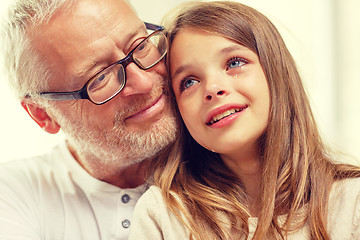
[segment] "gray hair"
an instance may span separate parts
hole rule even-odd
[[[29,35],[34,28],[39,25],[45,23],[66,3],[71,3],[75,0],[18,0],[10,5],[7,14],[3,20],[2,33],[1,31],[2,48],[5,66],[5,70],[8,74],[8,79],[11,85],[14,89],[18,98],[23,98],[27,95],[31,95],[47,88],[47,84],[52,75],[51,67],[37,52],[33,47]]]

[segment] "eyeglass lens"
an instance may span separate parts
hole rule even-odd
[[[110,99],[120,92],[124,88],[126,81],[125,71],[124,67],[120,64],[115,64],[100,72],[95,76],[89,84],[87,88],[88,94],[91,100],[96,103],[102,103]],[[166,39],[164,33],[159,32],[153,35],[152,35],[134,49],[133,54],[133,60],[140,68],[145,70],[150,68],[159,62],[164,56],[166,52]]]

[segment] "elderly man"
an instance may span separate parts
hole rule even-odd
[[[5,56],[10,78],[19,95],[23,107],[34,121],[46,132],[53,134],[62,129],[68,139],[61,145],[56,147],[47,155],[37,158],[10,162],[0,167],[0,239],[52,239],[127,239],[134,205],[145,189],[144,172],[148,158],[154,155],[174,140],[176,133],[176,123],[170,107],[165,80],[166,71],[163,59],[166,52],[166,41],[162,27],[140,21],[127,2],[122,0],[18,0],[9,13],[9,19],[4,30]]]

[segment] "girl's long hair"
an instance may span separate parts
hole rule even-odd
[[[360,176],[360,168],[344,164],[335,164],[329,151],[322,142],[304,89],[294,61],[277,29],[265,16],[252,8],[239,3],[228,1],[207,2],[187,3],[167,26],[170,49],[173,40],[181,29],[188,28],[198,29],[230,39],[250,49],[257,54],[268,82],[271,100],[268,127],[259,141],[262,170],[261,200],[257,227],[253,239],[285,239],[287,233],[303,226],[307,222],[310,229],[311,239],[330,239],[326,229],[327,203],[332,182],[341,179]],[[228,169],[218,154],[208,151],[197,143],[191,136],[182,121],[174,99],[173,105],[177,112],[180,129],[179,137],[173,144],[164,150],[152,164],[153,183],[162,189],[164,198],[170,208],[188,228],[195,239],[227,239],[246,238],[249,232],[249,211],[246,205],[247,194],[241,180]],[[287,216],[281,225],[278,220],[281,215]],[[298,215],[304,210],[303,216]]]

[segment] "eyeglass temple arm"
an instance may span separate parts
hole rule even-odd
[[[162,26],[146,22],[144,22],[147,29],[150,30],[154,30],[154,31],[158,30],[162,30],[165,28]]]
[[[76,91],[74,92],[62,92],[64,93],[58,92],[50,92],[40,93],[41,96],[46,99],[53,100],[68,100],[83,99],[87,99],[89,98],[87,93],[83,91]]]

